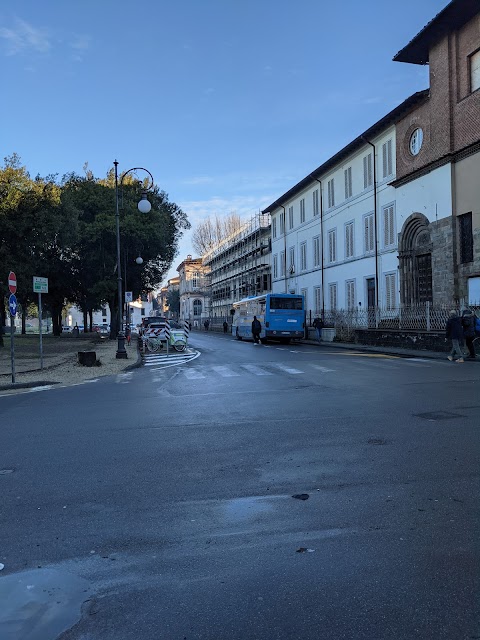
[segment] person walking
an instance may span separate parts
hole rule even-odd
[[[223,324],[223,329],[224,333],[227,333],[228,331],[228,325],[227,321],[224,321]]]
[[[446,325],[446,330],[445,339],[451,339],[452,347],[448,360],[453,361],[456,355],[458,355],[458,357],[455,361],[462,364],[464,361],[463,354],[460,347],[460,342],[463,338],[463,329],[460,317],[455,310],[451,310]]]
[[[254,345],[260,343],[260,335],[262,328],[260,321],[258,320],[256,316],[254,316],[251,327],[254,343]]]
[[[321,343],[322,331],[323,325],[323,321],[320,317],[316,317],[313,322],[313,326],[315,329],[318,343]]]
[[[475,327],[476,329],[476,319],[475,315],[472,310],[467,308],[463,311],[461,320],[465,342],[469,352],[469,354],[466,359],[471,360],[475,359],[476,355],[475,353],[474,342],[476,334]]]
[[[131,341],[131,328],[129,324],[127,324],[125,328],[125,335],[127,343],[127,345],[130,345]]]

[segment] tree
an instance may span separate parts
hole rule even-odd
[[[180,313],[180,293],[178,289],[173,289],[168,291],[167,290],[166,301],[170,312],[178,317]]]
[[[220,218],[217,214],[212,218],[210,217],[199,223],[195,228],[192,235],[192,245],[196,253],[203,256],[225,239],[236,232],[242,227],[243,223],[239,215],[235,213]]]

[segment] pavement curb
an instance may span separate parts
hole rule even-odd
[[[61,384],[60,382],[48,381],[36,381],[32,382],[23,382],[0,385],[0,391],[12,390],[26,388],[32,388],[37,387],[57,385]]]
[[[384,347],[375,347],[370,345],[366,345],[351,343],[329,342],[322,342],[319,344],[316,340],[303,339],[300,343],[321,347],[362,351],[369,353],[382,353],[386,355],[391,355],[408,358],[414,357],[418,357],[441,360],[446,358],[448,354],[448,350],[443,353],[420,350],[416,350],[400,349]]]

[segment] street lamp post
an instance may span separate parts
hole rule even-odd
[[[121,264],[120,235],[120,227],[118,177],[118,163],[115,159],[114,163],[115,169],[115,206],[116,228],[117,264],[118,302],[118,323],[117,346],[116,359],[127,359],[127,354],[125,347],[125,335],[123,329],[123,310],[122,287]],[[153,188],[154,183],[152,174],[147,170],[142,167],[135,167],[123,173],[120,180],[120,186],[123,186],[123,181],[127,174],[140,170],[146,172],[149,178],[147,186],[143,188],[141,200],[138,204],[138,208],[141,213],[149,213],[151,209],[151,205],[147,197],[147,192]]]

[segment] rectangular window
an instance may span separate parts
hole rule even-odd
[[[304,272],[307,268],[307,247],[306,242],[303,242],[300,246],[300,269]]]
[[[354,223],[350,222],[345,225],[345,258],[350,258],[354,257]]]
[[[319,190],[317,189],[313,191],[313,215],[315,216],[319,214]]]
[[[300,292],[304,299],[304,304],[303,308],[306,310],[308,309],[307,300],[307,289],[301,289]]]
[[[396,273],[385,274],[385,305],[387,310],[391,310],[396,308]]]
[[[364,189],[368,188],[368,187],[372,186],[373,182],[372,154],[370,153],[363,158],[364,185]]]
[[[277,236],[277,221],[276,217],[273,217],[272,220],[272,233],[274,240]]]
[[[470,83],[471,93],[479,89],[480,89],[480,50],[470,56]]]
[[[313,246],[314,266],[316,267],[320,266],[321,261],[320,254],[320,238],[321,237],[317,236],[313,238]]]
[[[294,219],[293,206],[292,206],[288,208],[289,225],[289,229],[293,229],[294,223]]]
[[[374,214],[370,214],[364,217],[364,249],[365,253],[373,252],[375,249],[375,242],[374,219]]]
[[[334,283],[333,284],[329,284],[329,294],[330,306],[330,310],[335,311],[337,308],[337,285],[338,284]]]
[[[395,213],[393,204],[383,208],[383,219],[384,241],[384,248],[390,247],[395,245]]]
[[[351,198],[352,194],[352,169],[353,168],[349,167],[344,171],[345,187],[345,199]]]
[[[348,310],[352,310],[356,308],[355,297],[355,280],[346,281],[346,306]]]
[[[328,189],[328,207],[330,208],[334,206],[335,204],[334,182],[334,181],[333,177],[332,179],[328,181],[327,185]]]
[[[278,277],[278,255],[274,255],[273,258],[273,277],[276,278]]]
[[[322,311],[322,304],[321,287],[315,287],[314,290],[315,309],[315,313],[318,314]]]
[[[392,154],[392,141],[391,139],[382,145],[383,172],[383,178],[392,175],[393,171]]]
[[[333,229],[328,232],[328,247],[329,263],[332,263],[336,261],[336,229]]]
[[[289,251],[289,269],[290,273],[294,273],[295,267],[295,248],[290,246]]]
[[[474,258],[473,249],[472,213],[471,212],[458,216],[459,230],[460,256],[460,262],[465,263],[472,262]]]
[[[280,256],[280,276],[283,277],[285,276],[285,251],[281,251]]]
[[[285,211],[282,211],[281,215],[280,213],[280,233],[281,235],[285,234]]]
[[[303,197],[300,201],[300,223],[304,223],[305,221],[305,200]]]

